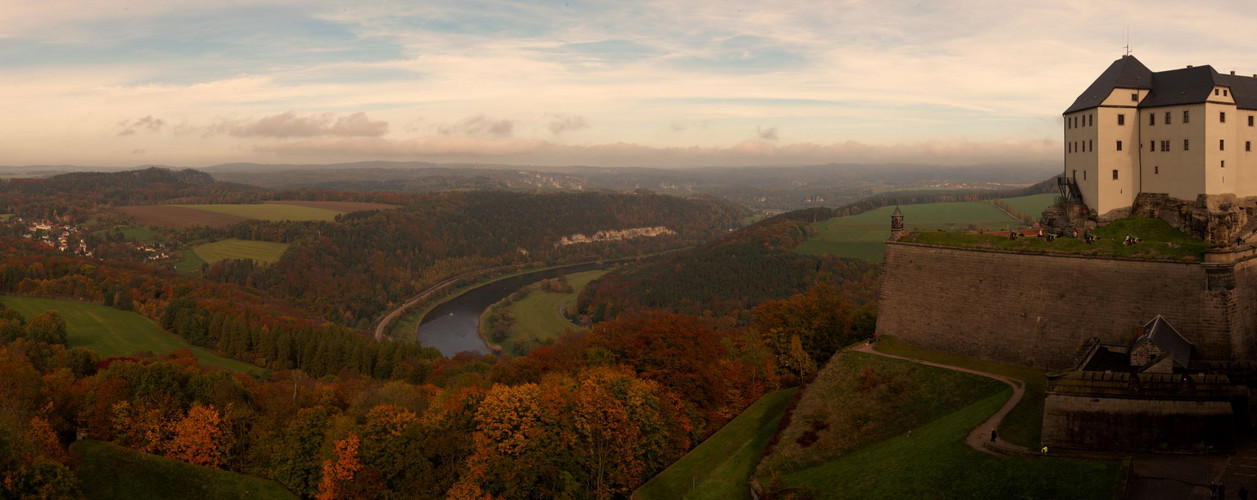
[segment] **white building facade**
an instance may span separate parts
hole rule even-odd
[[[1257,159],[1252,150],[1257,138],[1257,77],[1220,74],[1208,65],[1153,73],[1129,54],[1114,62],[1064,113],[1064,176],[1075,184],[1086,207],[1101,215],[1116,209],[1129,208],[1139,192],[1164,193],[1182,200],[1195,200],[1199,195],[1232,194],[1242,197],[1257,196]]]

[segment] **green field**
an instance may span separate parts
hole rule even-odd
[[[1044,499],[1115,499],[1120,481],[1120,463],[1045,457],[998,457],[974,450],[965,444],[967,434],[1001,406],[1012,391],[1008,389],[997,395],[985,398],[963,409],[915,429],[911,435],[903,434],[860,449],[838,459],[784,474],[784,481],[789,487],[806,488],[816,493],[818,498],[958,498],[991,499],[1027,498]],[[760,477],[761,482],[767,484],[770,478]]]
[[[1037,217],[1048,207],[1055,203],[1059,195],[1051,193],[1041,194],[1010,198],[1003,198],[1002,201],[1006,202],[1015,209]]]
[[[182,255],[179,261],[177,261],[174,267],[177,272],[189,274],[199,273],[205,263],[191,248],[182,252]]]
[[[143,226],[134,226],[122,230],[122,233],[125,239],[140,242],[153,242],[158,240],[158,233],[147,227]]]
[[[1006,416],[1000,426],[1000,437],[1009,442],[1032,449],[1038,449],[1040,445],[1041,429],[1046,386],[1046,377],[1044,371],[1036,369],[965,357],[921,348],[902,343],[892,336],[882,336],[874,349],[880,352],[1002,375],[1023,381],[1025,385],[1022,399]]]
[[[279,243],[236,239],[231,238],[193,247],[192,251],[204,262],[211,264],[227,259],[250,259],[260,263],[273,263],[278,261],[289,245],[285,243]]]
[[[774,391],[765,395],[718,431],[675,463],[643,485],[634,494],[634,498],[646,499],[726,499],[749,498],[749,480],[760,457],[767,445],[797,388]]]
[[[90,303],[51,299],[7,296],[0,298],[0,302],[22,314],[26,319],[47,311],[55,311],[65,318],[67,325],[67,343],[71,346],[81,346],[93,349],[103,357],[126,356],[145,351],[161,354],[189,348],[201,364],[231,371],[261,373],[262,369],[244,362],[223,358],[204,348],[193,346],[180,337],[161,330],[156,324],[141,315]]]
[[[80,481],[80,489],[89,500],[206,499],[294,499],[299,498],[277,482],[206,467],[198,466],[163,457],[136,452],[110,443],[88,440],[74,442],[70,447],[73,469]]]
[[[1198,261],[1202,259],[1203,252],[1210,248],[1210,244],[1194,238],[1182,232],[1160,219],[1133,216],[1113,221],[1093,232],[1100,239],[1088,245],[1082,238],[1063,237],[1050,241],[1035,237],[1029,237],[1010,240],[1004,236],[982,234],[925,232],[910,234],[902,241],[930,244],[978,248],[988,248],[1030,253],[1091,255],[1160,260],[1179,260]],[[1127,235],[1143,239],[1139,244],[1127,245],[1123,243]]]
[[[172,205],[177,206],[248,218],[271,221],[281,221],[285,220],[298,221],[333,221],[340,212],[333,210],[318,208],[272,203],[265,204],[196,204]]]
[[[890,219],[895,207],[891,206],[868,211],[850,216],[833,218],[811,225],[816,234],[798,246],[797,251],[802,254],[813,255],[828,254],[879,262],[884,258],[884,241],[889,237]],[[899,207],[904,216],[905,227],[910,230],[931,231],[938,229],[953,231],[965,229],[973,226],[996,230],[1004,230],[1021,226],[1021,222],[1011,217],[989,202],[955,202],[912,205],[904,205]]]
[[[515,319],[502,346],[505,351],[514,356],[522,356],[532,349],[558,339],[565,331],[577,328],[561,314],[560,309],[570,302],[575,301],[581,290],[590,282],[604,275],[607,271],[595,270],[573,274],[566,277],[573,291],[569,293],[556,293],[543,290],[538,285],[534,285],[528,295],[507,307]]]

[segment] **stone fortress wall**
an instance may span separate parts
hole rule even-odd
[[[1160,313],[1196,347],[1196,359],[1233,360],[1253,356],[1257,325],[1257,261],[1252,250],[1207,255],[1204,263],[1153,261],[1084,256],[1043,255],[948,247],[888,241],[877,325],[878,335],[893,335],[917,346],[963,355],[1052,370],[1067,369],[1078,347],[1090,337],[1098,337],[1102,344],[1130,345],[1137,336],[1137,328]]]

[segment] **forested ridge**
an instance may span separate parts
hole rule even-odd
[[[845,298],[858,305],[875,300],[880,267],[874,263],[828,256],[813,256],[797,254],[794,249],[809,236],[809,216],[818,209],[810,209],[791,213],[761,222],[708,244],[669,256],[656,262],[612,273],[590,284],[580,296],[579,309],[595,322],[614,317],[622,312],[643,308],[660,309],[692,315],[741,315],[737,320],[745,322],[749,308],[766,300],[782,299],[819,283],[827,283],[842,291]]]
[[[64,324],[52,315],[26,318],[0,307],[0,389],[0,497],[76,497],[92,485],[78,484],[65,449],[79,433],[147,453],[274,480],[305,498],[623,498],[768,391],[802,382],[841,345],[871,333],[873,311],[867,303],[876,269],[852,262],[795,256],[791,250],[806,236],[806,224],[791,215],[727,234],[746,211],[720,201],[636,194],[566,193],[562,194],[470,193],[364,196],[369,201],[388,199],[402,208],[349,214],[331,222],[246,222],[222,229],[197,228],[170,232],[171,237],[241,237],[289,242],[292,248],[276,265],[259,267],[237,260],[210,267],[204,278],[143,265],[67,255],[26,240],[0,236],[0,292],[90,301],[137,312],[190,342],[272,370],[255,376],[206,370],[187,352],[103,359],[92,350],[65,346]],[[593,326],[517,358],[463,354],[449,358],[412,343],[370,340],[354,328],[428,278],[493,264],[578,260],[650,253],[686,245],[700,247],[606,282],[631,284],[633,289]],[[574,233],[664,225],[676,235],[557,247],[558,238]],[[643,285],[657,286],[672,298],[641,300]],[[282,196],[338,199],[336,193],[303,190]],[[230,187],[179,183],[182,194]],[[242,197],[270,198],[278,193],[239,193]],[[157,192],[164,181],[135,188]]]

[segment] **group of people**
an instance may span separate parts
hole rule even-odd
[[[1224,500],[1226,492],[1224,483],[1216,482],[1211,482],[1209,486],[1210,499]],[[1241,487],[1238,492],[1238,496],[1240,500],[1248,500],[1248,492],[1245,487]]]

